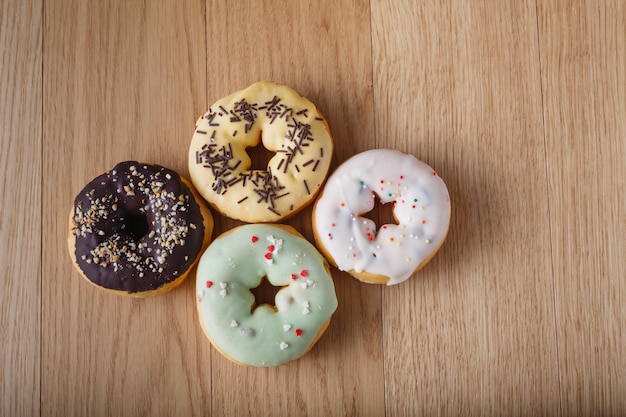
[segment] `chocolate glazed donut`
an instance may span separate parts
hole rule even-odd
[[[213,225],[212,216],[190,184],[175,172],[161,166],[144,164],[134,161],[120,162],[111,170],[93,179],[76,197],[70,217],[69,249],[75,265],[81,275],[100,288],[110,292],[137,297],[144,297],[161,294],[171,290],[182,282],[210,241]]]

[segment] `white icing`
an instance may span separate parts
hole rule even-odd
[[[398,284],[408,279],[419,265],[437,250],[447,234],[451,211],[449,195],[445,184],[432,168],[410,155],[394,150],[381,149],[367,151],[354,156],[338,167],[329,179],[315,207],[315,227],[319,244],[329,253],[340,270],[362,272],[389,277],[388,285]],[[377,231],[374,221],[360,216],[374,209],[376,196],[384,203],[393,203],[393,215],[399,223],[382,225]]]

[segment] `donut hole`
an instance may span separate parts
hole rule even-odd
[[[259,143],[259,145],[247,149],[247,152],[251,160],[251,170],[267,171],[269,162],[275,155],[275,152],[270,151],[261,144],[263,143]]]
[[[393,211],[396,203],[391,202],[387,203],[383,203],[380,199],[378,195],[374,193],[374,203],[372,209],[366,215],[362,215],[362,217],[367,218],[375,224],[375,230],[380,230],[381,226],[393,224],[394,225],[398,224],[394,216]]]
[[[398,224],[394,216],[393,211],[396,204],[391,202],[383,204],[378,195],[376,199],[376,207],[375,205],[376,214],[374,218],[378,218],[377,225],[380,226],[390,224]]]
[[[271,306],[276,310],[276,305],[275,300],[277,294],[283,287],[273,285],[269,281],[266,276],[264,276],[257,287],[250,289],[250,291],[255,298],[255,303],[252,310],[254,311],[256,307],[264,304]]]
[[[126,232],[135,242],[138,241],[149,232],[149,224],[146,215],[142,214],[127,214],[124,225],[126,225],[125,230]]]

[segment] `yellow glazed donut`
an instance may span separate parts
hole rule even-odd
[[[262,224],[249,224],[231,230],[216,238],[202,256],[197,271],[197,304],[201,325],[213,346],[229,359],[241,365],[258,366],[276,366],[296,359],[305,354],[317,341],[329,324],[331,316],[337,308],[337,300],[333,283],[326,261],[310,243],[289,226]],[[251,290],[260,285],[265,276],[272,285],[281,288],[275,296],[275,305],[263,304],[258,305]]]
[[[403,282],[428,262],[441,246],[447,234],[451,212],[450,200],[447,188],[442,179],[429,166],[412,156],[395,150],[380,149],[367,151],[356,155],[340,165],[328,180],[315,206],[313,216],[313,227],[316,241],[320,250],[338,268],[365,282],[391,285]],[[361,216],[374,208],[376,196],[384,203],[393,203],[393,214],[397,224],[386,224],[378,228],[373,221]]]
[[[110,293],[135,297],[156,296],[170,291],[183,282],[210,241],[213,227],[213,220],[210,212],[189,182],[172,170],[159,166],[130,161],[125,161],[89,182],[76,197],[70,215],[68,241],[69,252],[75,267],[83,278],[100,289]]]
[[[289,87],[269,82],[257,82],[249,87],[221,99],[211,106],[206,114],[198,120],[189,151],[189,169],[192,182],[203,197],[221,214],[247,222],[276,222],[291,216],[310,203],[321,186],[329,169],[333,148],[333,144],[328,125],[314,104]],[[251,170],[251,160],[245,149],[257,146],[260,142],[268,150],[275,153],[265,170]]]

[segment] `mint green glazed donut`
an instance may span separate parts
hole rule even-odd
[[[213,346],[228,358],[239,364],[262,367],[280,365],[298,358],[307,352],[317,341],[328,325],[337,305],[334,285],[326,262],[316,248],[291,227],[281,225],[251,224],[238,227],[223,234],[213,242],[201,257],[197,272],[197,306],[202,327]],[[259,286],[264,276],[273,286],[282,287],[275,296],[275,306],[264,304],[256,305],[255,298],[250,290]]]

